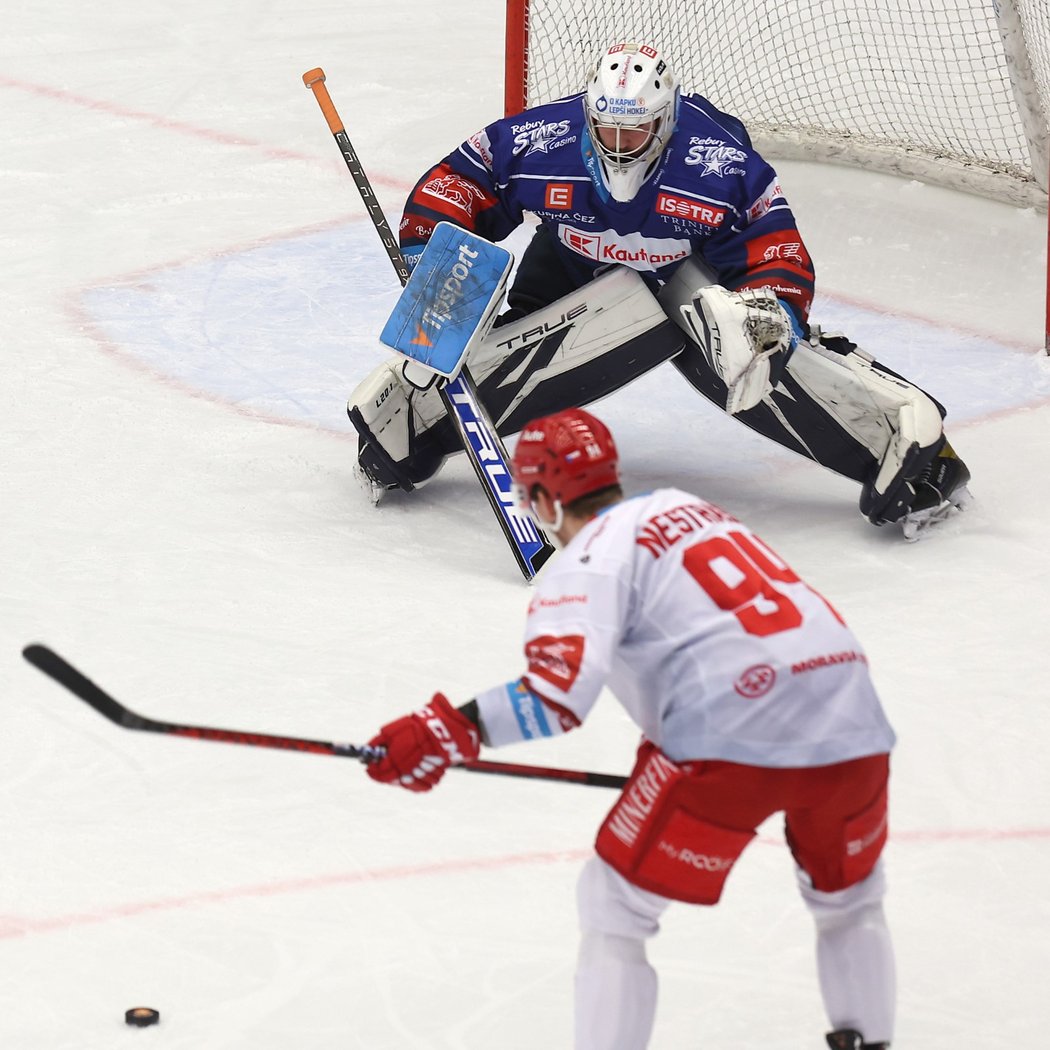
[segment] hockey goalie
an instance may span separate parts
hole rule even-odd
[[[489,124],[425,173],[409,195],[400,229],[401,250],[410,267],[418,260],[437,224],[448,221],[498,243],[534,215],[539,221],[511,282],[504,311],[472,351],[468,364],[480,398],[502,436],[514,434],[531,418],[597,401],[665,362],[711,402],[760,434],[860,484],[859,510],[874,525],[896,523],[910,540],[969,504],[969,471],[943,434],[944,409],[935,399],[842,336],[827,334],[809,320],[815,270],[775,171],[754,149],[744,125],[697,94],[683,94],[665,58],[647,44],[617,43],[600,56],[583,92]],[[439,394],[440,378],[398,356],[378,366],[351,394],[347,410],[359,436],[358,466],[376,496],[389,489],[411,491],[431,479],[461,444]]]

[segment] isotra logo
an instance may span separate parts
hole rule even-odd
[[[707,226],[717,227],[723,224],[726,214],[726,209],[702,203],[685,198],[661,192],[657,197],[655,209],[658,214],[667,215],[691,220]]]

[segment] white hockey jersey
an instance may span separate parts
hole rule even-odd
[[[743,524],[712,504],[680,490],[664,489],[615,504],[586,525],[542,574],[529,607],[525,637],[526,674],[476,696],[486,739],[493,746],[564,732],[583,721],[606,685],[644,734],[673,760],[720,759],[767,767],[810,767],[891,751],[895,738],[871,681],[865,651],[833,607]]]

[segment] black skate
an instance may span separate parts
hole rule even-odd
[[[901,520],[904,537],[908,541],[918,540],[936,526],[972,504],[973,498],[967,486],[971,475],[965,464],[946,440],[943,446],[914,482],[915,495],[908,511]]]
[[[853,1029],[839,1029],[826,1035],[827,1046],[833,1050],[889,1050],[889,1042],[871,1043],[864,1042],[861,1033]]]

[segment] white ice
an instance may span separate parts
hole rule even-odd
[[[388,216],[397,221],[406,190],[426,166],[502,110],[501,6],[395,0],[389,4],[119,0],[105,6],[15,1],[6,8],[0,50],[0,207],[2,354],[0,361],[0,1047],[4,1050],[288,1050],[480,1050],[570,1046],[575,876],[613,794],[603,789],[454,773],[425,798],[375,786],[354,762],[127,732],[104,720],[20,659],[25,643],[46,641],[136,710],[167,720],[358,743],[441,688],[457,701],[519,673],[520,628],[528,595],[466,462],[456,459],[427,490],[371,508],[351,477],[355,443],[343,410],[348,392],[384,353],[375,336],[397,295],[397,282],[302,73],[319,65]],[[834,601],[863,638],[900,743],[894,762],[889,906],[900,969],[899,1048],[1043,1046],[1050,1027],[1050,716],[1048,710],[1050,375],[1042,355],[1046,217],[891,177],[791,162],[779,168],[819,270],[818,320],[840,327],[947,403],[951,438],[973,469],[977,507],[929,541],[913,545],[860,519],[854,486],[760,440],[722,416],[664,368],[597,407],[619,436],[631,489],[674,483],[698,491],[743,517]],[[741,861],[718,909],[672,908],[651,953],[663,979],[654,1048],[823,1046],[811,931],[775,821]],[[580,733],[492,757],[624,773],[637,736],[609,697]],[[124,1009],[141,1003],[161,1010],[161,1026],[142,1032],[124,1026]]]

